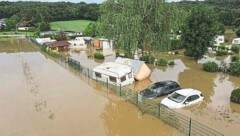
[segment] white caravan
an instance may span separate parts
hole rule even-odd
[[[106,82],[113,85],[118,86],[123,86],[131,84],[134,82],[134,78],[132,68],[126,65],[116,63],[112,62],[107,62],[98,66],[93,69],[93,76],[92,74],[93,79],[95,79],[101,81]]]

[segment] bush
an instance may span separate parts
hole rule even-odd
[[[236,89],[232,91],[230,99],[232,102],[240,104],[240,88],[239,88],[237,89]]]
[[[159,58],[156,64],[156,65],[161,66],[167,66],[168,65],[168,61],[162,58]]]
[[[155,62],[155,57],[151,55],[148,55],[140,57],[140,60],[147,62],[145,63],[153,64],[154,60]]]
[[[183,47],[182,43],[181,45],[181,40],[177,39],[173,39],[175,40],[171,40],[171,43],[170,50],[175,50],[184,48]]]
[[[233,56],[231,59],[232,62],[239,62],[240,60],[240,56]]]
[[[233,45],[231,48],[231,50],[235,53],[239,54],[240,48],[238,45]]]
[[[217,72],[219,69],[219,67],[217,63],[213,61],[209,61],[211,62],[207,62],[203,64],[203,69],[208,72]]]
[[[240,62],[233,62],[235,63],[231,63],[229,69],[229,73],[232,75],[236,76],[240,76]]]
[[[180,53],[177,51],[174,52],[175,56],[176,55]]]
[[[224,44],[219,46],[219,50],[226,50],[226,46]]]
[[[172,65],[170,66],[175,65],[175,62],[174,61],[170,61],[169,60],[168,65]]]
[[[94,53],[94,58],[99,59],[104,59],[105,58],[103,54],[99,53]]]
[[[217,52],[216,50],[217,56],[223,56],[228,54],[228,52],[224,50],[218,50]]]

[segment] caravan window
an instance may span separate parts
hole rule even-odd
[[[131,71],[128,75],[129,78],[132,78],[132,73]]]
[[[126,76],[122,76],[124,77],[121,77],[121,82],[127,81],[126,80]]]
[[[101,78],[101,74],[97,72],[95,72],[95,76],[98,78]]]
[[[116,79],[116,77],[109,76],[109,80],[112,82],[117,82]]]

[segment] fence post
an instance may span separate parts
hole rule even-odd
[[[138,105],[138,92],[136,92],[136,105]]]
[[[121,82],[120,84],[120,94],[119,94],[121,97],[121,91],[122,87],[121,86]]]
[[[160,118],[160,117],[161,113],[160,115],[161,109],[161,104],[159,104],[158,107],[158,118]]]
[[[108,88],[108,77],[107,79],[107,90]]]
[[[191,136],[191,125],[192,119],[190,117],[189,126],[189,136]]]
[[[87,68],[88,70],[88,78],[89,76],[89,68]]]

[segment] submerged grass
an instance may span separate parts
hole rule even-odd
[[[6,37],[4,38],[0,38],[0,53],[3,52],[11,53],[16,52],[33,52],[38,51],[35,46],[31,46],[33,45],[25,39],[8,38],[6,38]]]

